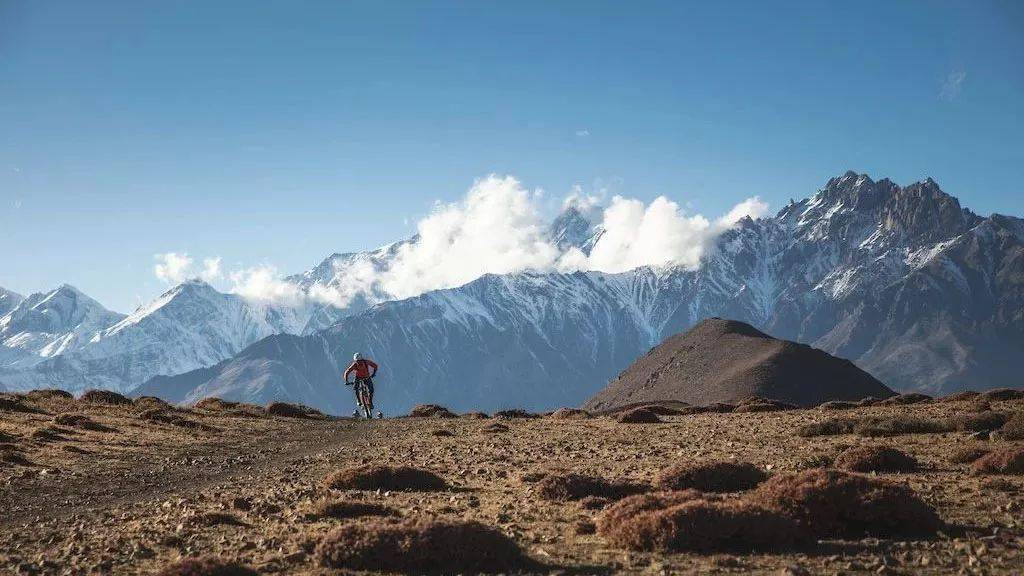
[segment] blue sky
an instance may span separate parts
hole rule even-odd
[[[790,198],[809,196],[831,176],[851,169],[907,183],[930,176],[976,212],[1023,214],[1024,150],[1024,4],[1013,2],[702,2],[184,2],[5,2],[0,9],[0,286],[26,293],[70,282],[114,309],[128,311],[167,288],[153,276],[154,255],[171,251],[222,258],[226,267],[271,263],[285,273],[312,267],[330,252],[364,249],[407,236],[436,200],[457,201],[477,178],[493,173],[514,175],[527,186],[546,190],[548,210],[575,184],[648,201],[664,194],[695,212],[718,216],[741,199],[758,194],[776,210]]]

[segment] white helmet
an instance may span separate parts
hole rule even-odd
[[[362,358],[361,354],[357,352],[353,354],[353,361],[357,361],[361,359]]]

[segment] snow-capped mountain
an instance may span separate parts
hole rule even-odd
[[[89,328],[54,341],[44,352],[62,345],[64,349],[47,355],[27,368],[24,360],[0,369],[0,375],[8,388],[19,390],[44,387],[57,387],[75,391],[91,388],[106,388],[125,391],[159,374],[176,374],[217,363],[263,337],[282,332],[299,333],[307,320],[303,310],[255,303],[233,294],[223,294],[201,280],[191,280],[174,287],[149,304],[126,316],[110,313],[93,323],[79,323]],[[31,334],[46,334],[42,320],[37,319],[27,326],[38,329]],[[20,326],[22,335],[29,320],[20,320],[10,326]],[[30,296],[19,308],[26,308],[34,299]],[[79,304],[87,298],[76,292]],[[44,319],[54,322],[52,313]],[[103,315],[93,312],[90,318]],[[7,317],[21,318],[12,314]]]
[[[723,234],[696,270],[640,268],[626,273],[520,274],[483,277],[464,286],[379,305],[339,321],[335,326],[304,338],[271,337],[210,369],[148,384],[145,393],[173,392],[178,400],[193,401],[209,393],[235,399],[289,398],[335,409],[335,394],[348,401],[337,380],[352,351],[367,352],[385,365],[380,389],[393,410],[403,410],[418,402],[444,402],[455,408],[494,408],[516,405],[537,409],[580,403],[651,346],[709,316],[723,316],[748,322],[777,337],[805,342],[852,360],[893,388],[937,393],[1020,384],[1015,364],[1024,350],[1024,252],[1021,219],[1002,216],[983,218],[965,209],[930,180],[903,187],[850,172],[832,180],[811,198],[789,205],[772,218],[745,219]],[[258,395],[246,386],[259,381]]]
[[[79,348],[85,344],[104,328],[121,319],[123,315],[110,311],[72,286],[65,284],[49,292],[32,294],[25,299],[10,291],[0,292],[0,311],[6,310],[0,319],[0,367],[28,367]]]

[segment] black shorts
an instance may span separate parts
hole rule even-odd
[[[357,378],[354,383],[364,382],[371,397],[374,393],[374,385],[372,379],[368,377],[366,378]]]

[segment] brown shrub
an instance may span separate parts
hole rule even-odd
[[[325,417],[320,411],[304,405],[281,402],[270,402],[265,408],[266,415],[295,418],[321,419]]]
[[[414,407],[410,412],[409,417],[427,417],[450,418],[455,418],[456,414],[453,413],[446,408],[442,406],[434,404],[422,404]]]
[[[861,419],[854,425],[854,432],[862,436],[873,437],[884,437],[907,434],[932,433],[941,433],[950,431],[949,424],[945,421],[903,416],[888,416],[886,417],[869,417]]]
[[[952,430],[977,432],[978,431],[991,431],[999,429],[1010,419],[1008,414],[997,412],[987,411],[974,414],[959,414],[946,419],[947,427]]]
[[[795,406],[775,401],[767,401],[769,402],[752,403],[740,405],[736,407],[733,411],[739,413],[771,412],[795,409]]]
[[[938,399],[941,402],[958,402],[974,400],[980,396],[980,393],[975,391],[964,391],[945,396]]]
[[[6,433],[0,430],[0,443],[12,443],[16,441],[17,437]]]
[[[990,401],[1003,401],[1024,399],[1024,390],[1013,389],[1011,388],[999,388],[986,391],[982,395],[982,397]]]
[[[582,508],[588,510],[597,510],[602,509],[612,502],[610,499],[597,496],[588,496],[579,500],[579,503]]]
[[[819,409],[828,411],[833,410],[845,410],[859,407],[859,404],[855,402],[843,401],[830,401],[822,403],[818,407]]]
[[[537,491],[539,496],[544,499],[554,501],[569,501],[580,500],[587,497],[597,497],[615,500],[647,491],[649,487],[644,485],[618,480],[612,480],[575,473],[549,473],[537,483]]]
[[[114,432],[114,429],[94,421],[86,415],[80,414],[67,413],[57,415],[54,419],[54,423],[63,426],[69,426],[86,430],[102,432]]]
[[[474,411],[463,414],[463,417],[473,419],[487,419],[491,417],[484,412]]]
[[[0,463],[12,465],[24,466],[27,467],[35,465],[23,455],[17,447],[8,445],[0,448]]]
[[[785,515],[748,502],[733,500],[703,499],[696,490],[626,499],[610,508],[598,518],[598,532],[612,545],[632,550],[662,552],[696,551],[701,552],[718,551],[781,550],[808,543],[810,538],[794,521]]]
[[[26,392],[26,397],[30,400],[36,401],[41,400],[60,400],[65,401],[74,399],[74,396],[69,392],[59,389],[37,389]]]
[[[23,397],[11,395],[0,395],[0,412],[42,413],[41,411],[33,407],[28,405],[23,402]]]
[[[52,427],[41,427],[32,431],[30,437],[41,442],[57,442],[66,441],[69,439],[62,434],[70,432],[70,431]]]
[[[1015,441],[1020,440],[1024,440],[1024,412],[1016,412],[1007,421],[1000,430],[1000,433],[1003,439]]]
[[[436,429],[431,432],[431,435],[437,437],[450,437],[454,436],[454,433],[447,429]]]
[[[539,416],[522,409],[510,409],[508,410],[501,410],[494,413],[494,418],[509,419],[523,419],[538,418]]]
[[[328,500],[316,504],[306,516],[311,519],[326,518],[343,519],[370,516],[377,516],[386,517],[398,515],[397,511],[386,506],[376,503],[332,500]]]
[[[1024,474],[1024,447],[1015,446],[999,449],[979,458],[971,464],[973,474],[1010,474],[1017,475]]]
[[[190,520],[191,523],[198,526],[213,526],[224,525],[245,526],[246,524],[236,516],[232,514],[224,512],[208,512],[195,515]]]
[[[979,458],[990,453],[990,449],[979,446],[975,446],[973,447],[966,447],[956,450],[950,455],[949,459],[951,463],[960,464],[967,464],[973,462]]]
[[[595,523],[589,520],[578,520],[574,525],[574,533],[577,535],[590,535],[596,533],[596,527]]]
[[[162,399],[154,396],[141,396],[133,399],[133,404],[137,407],[144,410],[158,408],[167,409],[172,408],[170,404]]]
[[[509,431],[509,427],[505,425],[498,422],[493,422],[486,425],[481,428],[481,432],[490,434],[503,433]]]
[[[206,397],[195,403],[194,408],[209,411],[219,411],[232,410],[238,406],[238,402],[227,401],[217,397]]]
[[[694,489],[704,492],[736,492],[750,489],[767,479],[768,475],[754,464],[725,461],[716,461],[714,462],[681,462],[663,469],[658,474],[654,485],[659,489],[666,491],[675,491],[689,489]]]
[[[852,433],[859,420],[855,419],[832,419],[804,425],[798,428],[797,435],[804,437],[809,437],[848,434]]]
[[[257,576],[257,571],[235,562],[212,556],[204,556],[195,558],[189,558],[167,565],[158,572],[156,576]]]
[[[880,472],[884,473],[903,472],[912,472],[919,469],[919,464],[916,459],[895,448],[879,446],[857,446],[843,451],[835,460],[834,464],[836,468],[854,472]]]
[[[932,397],[921,393],[907,393],[905,394],[900,394],[884,399],[878,403],[882,405],[908,405],[932,401]]]
[[[735,405],[726,403],[717,402],[705,406],[706,412],[717,413],[726,413],[733,412],[736,407]]]
[[[426,520],[420,519],[394,523],[376,520],[344,525],[325,536],[315,548],[315,556],[322,567],[409,573],[442,571],[448,573],[464,572],[468,573],[512,571],[534,565],[513,540],[496,530],[476,522],[449,520]]]
[[[661,423],[663,422],[657,414],[646,408],[635,408],[624,412],[618,415],[617,420],[620,423],[635,423],[639,424],[656,423]]]
[[[218,428],[188,419],[182,416],[172,408],[167,409],[161,408],[153,408],[142,411],[138,416],[139,419],[151,422],[166,424],[189,429],[207,431],[217,431]]]
[[[405,466],[392,466],[380,464],[370,464],[351,467],[336,471],[327,476],[325,483],[328,488],[338,489],[377,490],[439,491],[447,488],[446,482],[440,477],[431,471]]]
[[[829,469],[812,469],[805,471],[774,476],[748,494],[749,501],[792,517],[800,526],[819,537],[858,537],[865,534],[881,537],[931,535],[943,525],[933,508],[920,500],[908,487],[873,478]]]
[[[869,396],[861,399],[856,403],[860,407],[868,407],[876,405],[882,402],[882,400],[878,398]]]
[[[550,417],[554,419],[586,419],[591,418],[590,413],[584,410],[573,408],[560,408],[552,413]]]
[[[97,404],[116,405],[124,405],[131,404],[131,400],[122,394],[108,390],[99,390],[93,389],[85,392],[78,400],[82,402]]]

